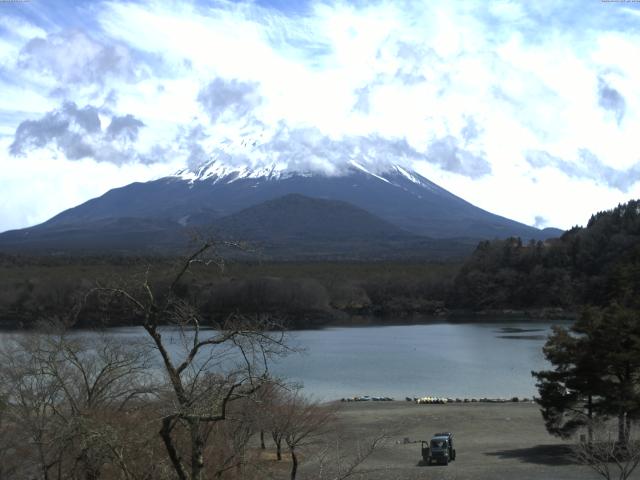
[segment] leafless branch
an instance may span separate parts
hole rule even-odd
[[[574,448],[574,455],[578,463],[588,466],[602,477],[608,480],[615,479],[624,480],[628,479],[640,463],[640,438],[630,438],[625,442],[619,443],[617,433],[608,429],[606,423],[599,422],[593,426],[593,441],[580,441]]]

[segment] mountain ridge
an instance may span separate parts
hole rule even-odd
[[[485,239],[519,236],[525,239],[543,239],[560,234],[559,230],[540,230],[491,213],[476,207],[418,174],[400,165],[390,165],[384,170],[372,171],[354,160],[339,174],[333,175],[291,170],[278,163],[257,169],[229,166],[215,160],[194,170],[179,172],[175,175],[144,183],[139,182],[111,190],[103,195],[60,213],[43,223],[29,228],[0,234],[0,249],[38,246],[46,249],[47,240],[65,231],[77,239],[69,243],[80,244],[79,236],[84,236],[87,246],[91,248],[91,231],[103,236],[124,237],[116,243],[124,248],[127,229],[136,232],[135,246],[143,243],[142,238],[149,238],[149,247],[167,248],[179,235],[191,229],[204,230],[217,224],[225,226],[223,219],[249,208],[292,194],[339,203],[327,208],[348,210],[356,208],[377,219],[375,223],[383,222],[406,233],[409,245],[418,237],[427,240],[463,239],[465,244]],[[359,235],[364,238],[373,236],[365,228]],[[324,222],[328,232],[337,226]],[[95,240],[96,244],[108,246],[102,238]],[[253,215],[254,223],[260,221],[259,215]],[[277,232],[271,229],[271,238],[277,237]],[[313,216],[311,203],[307,215]],[[361,221],[366,215],[360,212],[358,217]],[[165,239],[157,232],[165,230]],[[226,228],[232,227],[227,219]],[[287,224],[280,222],[282,230]],[[271,223],[278,223],[274,216]]]

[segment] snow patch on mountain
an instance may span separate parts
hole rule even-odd
[[[371,175],[385,182],[390,183],[392,183],[391,182],[382,176],[373,173],[357,162],[353,160],[349,162],[351,166],[369,175]]]
[[[252,179],[266,181],[272,181],[295,177],[324,176],[346,176],[356,173],[365,174],[392,185],[399,186],[400,180],[407,180],[414,184],[436,192],[441,189],[422,176],[406,167],[396,164],[391,164],[383,171],[375,171],[355,160],[351,160],[347,163],[347,167],[339,171],[335,175],[330,175],[323,171],[314,172],[310,171],[302,171],[291,169],[285,162],[274,162],[253,167],[248,165],[234,165],[226,163],[219,159],[215,159],[194,169],[182,169],[173,176],[193,184],[197,181],[207,181],[213,183],[231,183],[243,179]]]

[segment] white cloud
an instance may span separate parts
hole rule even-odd
[[[565,227],[584,222],[591,212],[610,207],[639,193],[638,178],[625,181],[626,193],[605,176],[598,180],[569,175],[558,166],[581,161],[580,152],[587,150],[597,157],[603,172],[630,171],[640,161],[640,149],[636,139],[640,124],[640,63],[640,34],[624,22],[638,23],[637,11],[623,6],[516,2],[435,2],[382,0],[370,3],[312,2],[304,14],[290,15],[252,3],[219,1],[204,5],[157,0],[150,3],[103,2],[90,9],[96,28],[90,35],[71,19],[54,29],[11,17],[0,21],[0,27],[15,33],[0,39],[0,64],[15,81],[0,80],[4,95],[0,102],[0,134],[12,134],[27,113],[33,121],[56,108],[63,99],[82,105],[95,105],[109,111],[110,117],[130,114],[144,122],[136,144],[141,153],[153,152],[173,162],[169,165],[108,167],[103,185],[150,178],[148,174],[171,174],[175,164],[211,154],[225,140],[261,135],[267,144],[285,126],[292,132],[316,132],[321,141],[345,152],[370,137],[392,144],[403,139],[419,155],[433,153],[416,165],[426,176],[473,203],[488,210],[531,224],[543,218],[550,225]],[[250,108],[233,108],[223,115],[200,102],[197,97],[209,85],[253,85]],[[44,175],[72,175],[66,162],[47,160],[48,151],[33,151],[25,161],[38,166],[32,180],[36,185]],[[536,168],[526,161],[527,151],[543,151],[566,162]],[[24,215],[10,213],[15,227],[42,220],[25,199]],[[308,145],[302,141],[295,143],[303,155]],[[470,120],[476,126],[474,135],[467,135]],[[1,162],[15,167],[15,159],[5,157]],[[3,187],[19,179],[4,176]],[[186,140],[185,132],[198,130],[199,134]],[[99,168],[83,161],[83,169]]]
[[[492,178],[482,177],[475,180],[448,172],[444,172],[425,162],[413,164],[417,171],[440,185],[446,185],[464,199],[489,211],[532,225],[536,224],[536,217],[544,217],[545,223],[536,226],[541,227],[556,227],[569,228],[575,225],[585,225],[592,214],[601,210],[611,208],[632,198],[640,198],[640,189],[638,183],[631,192],[626,193],[598,184],[592,180],[570,178],[558,170],[547,168],[532,172],[531,169],[521,168],[494,171]]]
[[[40,36],[45,36],[46,34],[45,30],[30,22],[24,19],[16,17],[6,16],[3,15],[0,19],[0,28],[6,31],[11,36],[26,40]]]

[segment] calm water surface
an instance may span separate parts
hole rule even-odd
[[[551,329],[551,323],[508,323],[441,324],[352,328],[333,328],[317,331],[298,331],[292,339],[307,350],[307,354],[286,358],[273,368],[279,373],[302,380],[308,392],[326,399],[358,395],[402,397],[406,396],[491,397],[533,396],[536,392],[534,381],[529,372],[549,367],[542,354],[542,347]]]
[[[271,368],[273,373],[303,383],[306,393],[325,400],[358,395],[385,396],[400,398],[407,396],[484,397],[531,397],[537,392],[530,372],[548,367],[541,350],[553,324],[569,325],[569,322],[508,322],[495,323],[442,323],[418,325],[331,328],[316,330],[295,331],[290,333],[289,344],[305,350],[303,354],[293,354],[277,361]],[[130,339],[145,336],[141,328],[123,328],[110,331],[111,335]]]

